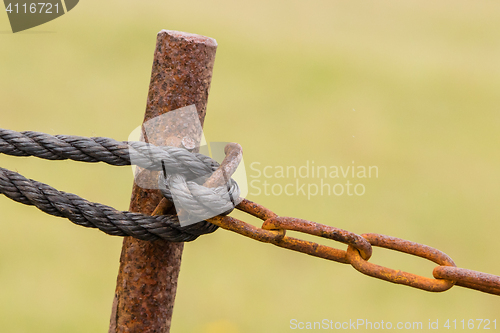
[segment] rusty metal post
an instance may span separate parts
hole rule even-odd
[[[173,310],[183,247],[183,243],[172,243],[164,241],[149,242],[125,237],[120,260],[120,266],[109,329],[109,333],[130,332],[169,332]],[[173,110],[195,104],[201,124],[203,125],[205,114],[217,44],[215,40],[207,37],[180,32],[163,30],[158,33],[144,122]],[[130,211],[151,214],[162,198],[159,190],[145,190],[134,184],[130,206]],[[179,137],[169,138],[169,145],[180,145],[182,140],[182,132]]]

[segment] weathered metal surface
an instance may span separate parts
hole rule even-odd
[[[247,213],[256,217],[264,221],[270,218],[278,216],[276,214],[267,208],[261,205],[251,201],[247,199],[243,199],[240,203],[240,204],[236,206],[236,208]]]
[[[266,230],[259,228],[235,218],[228,216],[216,216],[206,220],[209,222],[227,230],[229,230],[258,241],[269,243],[276,239],[284,236],[284,233],[281,231],[276,231]]]
[[[264,220],[262,228],[256,227],[243,221],[227,216],[216,216],[208,221],[222,228],[232,231],[261,242],[270,243],[280,247],[341,263],[350,264],[357,270],[364,274],[394,283],[401,284],[433,292],[440,292],[450,289],[454,284],[492,294],[500,295],[500,276],[458,268],[450,257],[437,249],[421,244],[389,236],[369,233],[360,235],[344,230],[302,219],[278,216],[268,209],[254,202],[244,199],[236,208]],[[377,246],[421,257],[439,264],[433,271],[435,279],[424,277],[410,273],[381,266],[368,262],[372,254],[372,246]],[[346,251],[316,243],[287,236],[286,229],[309,234],[338,241],[349,245]]]
[[[454,285],[454,281],[448,280],[439,280],[424,277],[410,273],[381,266],[368,262],[363,259],[355,248],[349,245],[347,252],[347,257],[352,266],[357,270],[364,274],[394,283],[406,285],[425,290],[435,292],[446,291]],[[373,246],[383,247],[389,249],[421,257],[432,261],[443,266],[455,266],[455,264],[449,256],[438,250],[428,246],[397,238],[378,234],[363,234],[362,236]]]
[[[338,231],[343,230],[319,224],[315,226],[324,231],[323,235],[307,228],[315,223],[313,222],[297,219],[279,217],[274,213],[268,209],[245,198],[237,207],[237,208],[263,220],[264,220],[263,227],[259,228],[238,219],[227,216],[224,217],[218,216],[208,220],[210,222],[223,228],[240,234],[262,242],[274,244],[274,245],[318,257],[343,263],[348,263],[345,251],[308,241],[298,239],[286,236],[286,230],[294,230],[333,239],[339,235]],[[367,242],[367,248],[366,253],[371,254],[371,247]],[[343,241],[348,232],[343,231],[344,238],[340,237]],[[359,244],[353,241],[352,243]]]
[[[169,332],[175,297],[183,247],[183,243],[173,243],[162,241],[148,242],[126,237],[123,246],[109,332]],[[179,108],[195,104],[202,126],[204,121],[217,43],[211,38],[180,32],[163,30],[158,34],[144,122]],[[143,189],[134,184],[130,206],[130,211],[151,214],[155,209],[162,198],[160,191]],[[169,124],[178,130],[177,134],[164,140],[165,145],[182,147],[182,139],[185,143],[193,138],[193,129],[183,124]],[[164,129],[159,124],[157,128],[149,129],[147,139],[151,139],[151,133],[161,136]],[[167,203],[164,209],[172,209]]]
[[[254,226],[238,219],[228,216],[217,216],[206,220],[227,230],[229,230],[262,242],[271,242],[276,239],[283,238],[285,234],[284,230],[275,231],[273,230],[265,230]],[[278,216],[274,213],[263,206],[246,199],[242,199],[242,201],[235,207],[250,214],[264,221],[269,218]]]
[[[360,251],[363,259],[368,260],[372,254],[372,249],[370,244],[362,237],[348,231],[310,221],[296,218],[286,217],[275,217],[265,221],[262,228],[270,230],[279,229],[292,230],[333,240],[353,246]],[[282,242],[286,242],[285,238]]]
[[[487,293],[498,295],[500,295],[500,276],[485,273],[456,267],[442,266],[438,266],[433,271],[433,276],[436,278],[453,280],[457,281],[456,285],[481,291]]]
[[[204,187],[212,188],[220,186],[226,184],[232,175],[236,170],[238,166],[242,159],[242,148],[239,144],[235,143],[228,143],[225,148],[225,157],[219,168],[211,175],[203,185]]]

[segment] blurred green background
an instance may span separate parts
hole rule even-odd
[[[364,180],[367,192],[362,196],[280,196],[252,195],[248,198],[263,204],[281,215],[299,217],[360,233],[375,232],[403,238],[436,247],[450,255],[459,266],[500,275],[498,236],[500,232],[500,111],[500,3],[496,1],[289,1],[151,1],[83,0],[66,16],[25,32],[11,34],[6,13],[0,15],[0,127],[16,130],[34,130],[54,134],[112,137],[123,141],[143,119],[157,31],[165,28],[212,36],[219,43],[204,131],[209,141],[234,141],[243,145],[248,173],[253,161],[272,166],[303,165],[309,160],[318,165],[377,165],[380,177]],[[434,294],[369,278],[349,267],[259,243],[223,230],[186,244],[171,332],[288,332],[290,319],[302,321],[365,319],[373,321],[422,321],[425,328],[429,320],[498,319],[500,307],[497,297],[457,287],[443,293]],[[66,220],[50,216],[0,196],[0,332],[107,332],[119,261],[122,239],[73,225]],[[58,162],[1,156],[0,166],[91,200],[127,210],[133,178],[130,168],[62,161]],[[377,248],[371,261],[430,277],[435,263]],[[270,180],[284,185],[291,180]],[[321,241],[342,249],[342,244]],[[235,217],[250,218],[234,212]]]

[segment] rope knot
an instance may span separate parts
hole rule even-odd
[[[212,187],[203,186],[213,173],[207,174],[204,176],[193,179],[188,179],[185,175],[178,173],[168,174],[164,168],[163,173],[160,173],[158,183],[163,196],[173,202],[178,213],[181,226],[185,226],[199,222],[218,215],[227,215],[241,202],[239,185],[233,179],[228,177],[224,173],[224,181],[223,185]],[[212,160],[211,167],[213,172],[219,169],[219,164]]]

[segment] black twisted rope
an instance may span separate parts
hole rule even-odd
[[[60,135],[53,136],[44,133],[28,131],[18,132],[6,129],[0,129],[0,153],[16,156],[33,156],[50,160],[62,160],[67,159],[86,162],[102,162],[119,166],[134,164],[150,170],[163,170],[166,174],[181,175],[185,180],[194,179],[203,181],[220,165],[208,156],[196,153],[191,153],[184,149],[172,147],[159,147],[143,142],[121,142],[110,138],[98,137],[89,138],[76,136]],[[163,239],[176,242],[195,240],[199,235],[214,232],[218,227],[205,221],[181,227],[177,215],[153,216],[116,210],[108,206],[90,202],[73,194],[59,191],[45,184],[28,179],[17,173],[0,168],[0,193],[20,203],[32,205],[49,214],[67,218],[74,223],[82,226],[99,229],[108,234],[120,236],[131,236],[145,240]],[[233,184],[231,192],[240,192]],[[234,202],[229,209],[226,214],[234,208]],[[229,197],[233,202],[232,193]]]
[[[26,178],[15,172],[0,168],[0,192],[15,201],[28,205],[33,205],[50,215],[67,218],[74,223],[81,226],[98,229],[108,234],[118,236],[129,236],[148,241],[160,239],[176,242],[185,242],[194,240],[200,235],[214,232],[218,227],[205,221],[190,225],[182,228],[176,215],[149,216],[143,214],[117,210],[111,207],[97,203],[93,203],[73,194],[59,191],[45,184]]]
[[[147,169],[158,171],[163,170],[162,160],[168,174],[181,174],[190,179],[206,175],[212,173],[213,160],[201,154],[193,153],[181,148],[171,147],[158,147],[144,142],[128,141],[118,141],[110,138],[98,137],[86,137],[63,135],[51,135],[43,133],[30,131],[18,132],[6,129],[0,129],[0,153],[15,156],[33,156],[50,160],[70,160],[94,163],[101,162],[117,166],[122,166],[134,164]]]

